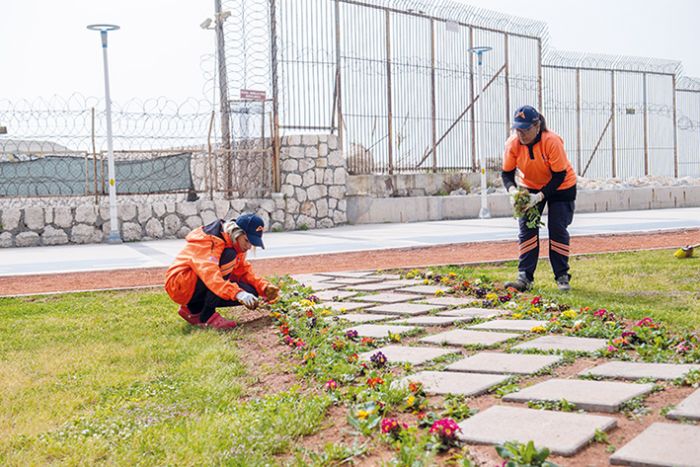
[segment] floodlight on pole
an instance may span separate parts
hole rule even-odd
[[[483,97],[483,55],[492,50],[493,47],[483,46],[469,48],[469,52],[477,56],[478,72],[478,85],[479,93],[477,97],[479,101],[478,106],[479,130],[477,135],[475,135],[477,144],[475,146],[479,156],[479,161],[481,177],[481,206],[479,214],[479,218],[491,218],[487,200],[487,189],[486,164],[484,150],[482,143],[485,133],[485,129],[483,113],[484,102]]]
[[[122,243],[119,227],[117,197],[117,192],[113,149],[112,134],[111,107],[107,46],[108,48],[108,32],[119,30],[120,26],[109,24],[92,24],[87,26],[87,29],[100,32],[103,54],[106,120],[108,159],[109,195],[110,231],[107,242],[111,244],[115,244]]]

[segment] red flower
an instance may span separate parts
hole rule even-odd
[[[646,327],[654,329],[659,327],[658,326],[650,317],[646,317],[636,323],[637,328],[638,327]]]
[[[397,435],[402,429],[406,429],[407,427],[406,423],[401,424],[397,419],[393,418],[384,418],[381,423],[381,432],[385,434]]]
[[[279,327],[279,328],[282,335],[289,335],[290,330],[289,329],[288,325],[284,324]]]
[[[357,353],[353,353],[347,357],[348,362],[351,363],[358,361],[359,357]]]
[[[415,382],[411,381],[408,386],[410,392],[415,394],[416,393],[420,392],[423,388],[423,384],[419,382]]]
[[[367,385],[371,388],[373,389],[378,386],[384,384],[384,380],[380,377],[376,377],[372,378],[367,379]]]
[[[314,315],[313,309],[307,309],[306,312],[306,317],[308,318],[312,318]]]
[[[372,345],[375,343],[375,339],[370,337],[362,337],[361,340],[361,344],[364,345]]]
[[[449,418],[444,418],[434,422],[429,431],[432,434],[436,434],[444,441],[452,441],[456,439],[457,433],[461,430],[457,423],[453,419]]]
[[[541,296],[536,296],[531,300],[530,304],[534,306],[538,305],[541,301]]]
[[[332,391],[338,389],[338,384],[335,380],[331,379],[324,384],[324,389],[327,391]]]

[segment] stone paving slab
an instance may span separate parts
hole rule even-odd
[[[393,280],[382,282],[373,283],[354,285],[349,285],[345,288],[350,290],[363,291],[369,292],[378,291],[391,290],[416,284],[416,281],[412,280]]]
[[[427,315],[429,316],[420,316],[402,319],[388,322],[394,324],[405,324],[421,326],[449,326],[459,322],[468,322],[472,320],[472,318],[466,317],[444,317]]]
[[[358,310],[359,309],[365,308],[372,305],[366,303],[358,302],[339,302],[329,301],[327,302],[322,302],[319,306],[338,312]]]
[[[387,357],[388,362],[392,362],[409,363],[414,365],[418,365],[448,354],[457,352],[451,349],[442,349],[431,347],[417,347],[394,345],[384,347],[378,348],[371,351],[360,354],[360,359],[365,360],[369,360],[372,355],[380,351]]]
[[[338,284],[327,282],[304,282],[303,284],[307,287],[311,288],[315,292],[327,290],[337,289],[343,287],[343,284]]]
[[[480,299],[467,297],[448,297],[445,296],[441,297],[433,297],[421,298],[420,303],[424,303],[443,306],[460,306],[467,305],[478,302],[480,303],[482,301]]]
[[[417,315],[426,314],[430,311],[443,308],[438,306],[408,303],[398,303],[396,304],[387,304],[373,307],[366,310],[369,312],[381,314],[402,315],[409,315],[413,316]],[[371,304],[366,305],[371,307]]]
[[[356,298],[356,300],[361,301],[379,303],[395,303],[404,302],[416,299],[417,297],[416,295],[393,293],[380,293],[378,294],[368,295]]]
[[[348,271],[342,272],[336,272],[320,273],[320,275],[325,276],[340,278],[360,278],[372,275],[373,273],[370,271]]]
[[[616,465],[646,466],[651,467],[662,466],[667,467],[700,467],[700,426],[678,424],[658,423],[652,424],[640,434],[615,452],[610,458],[611,464]]]
[[[306,284],[310,282],[314,283],[317,282],[322,282],[330,280],[332,278],[327,276],[318,274],[297,274],[289,276],[298,282]]]
[[[320,292],[313,294],[321,300],[334,301],[340,300],[351,297],[358,294],[356,292],[340,290],[325,290]]]
[[[436,314],[439,316],[446,316],[469,317],[483,319],[504,315],[509,313],[509,311],[496,309],[472,308],[468,307],[464,308],[442,311]]]
[[[360,285],[374,283],[378,283],[382,281],[382,279],[371,276],[366,277],[350,278],[345,277],[331,278],[327,282],[335,284],[344,285]]]
[[[491,388],[507,380],[511,375],[484,374],[474,373],[462,373],[435,371],[424,371],[405,377],[402,381],[407,383],[409,381],[422,383],[426,392],[430,394],[436,394],[441,395],[454,394],[468,396],[477,396],[485,393]]]
[[[383,338],[387,338],[390,331],[393,334],[404,334],[421,328],[410,326],[404,326],[392,324],[393,325],[383,324],[361,324],[356,326],[349,327],[345,330],[356,330],[359,336],[364,337]]]
[[[540,320],[493,320],[469,327],[470,329],[485,330],[509,331],[520,332],[529,332],[533,327],[546,325],[548,321]]]
[[[531,341],[524,342],[512,348],[517,350],[528,349],[535,349],[545,351],[563,351],[586,352],[593,352],[607,347],[607,341],[604,339],[576,337],[553,335],[549,335],[540,337]]]
[[[677,419],[700,420],[700,389],[698,389],[679,404],[672,410],[667,415],[668,418]]]
[[[616,426],[616,420],[610,417],[594,415],[541,410],[495,405],[459,423],[461,430],[459,437],[466,442],[481,444],[502,444],[508,441],[516,441],[524,443],[532,440],[537,448],[548,447],[553,453],[565,456],[573,456],[593,439],[596,429],[606,431]]]
[[[670,380],[678,378],[690,371],[694,369],[700,369],[700,365],[680,364],[654,363],[632,362],[613,361],[582,371],[580,375],[591,375],[611,378],[624,379],[636,379],[649,378],[661,380]]]
[[[451,371],[486,373],[515,374],[533,374],[561,361],[562,357],[554,355],[516,354],[511,354],[491,352],[480,352],[462,360],[457,361],[446,367],[446,370]]]
[[[391,318],[386,315],[373,314],[365,313],[348,313],[335,316],[331,319],[340,319],[348,321],[354,323],[365,323],[386,320]]]
[[[456,329],[422,338],[419,342],[437,344],[444,344],[460,346],[478,345],[487,346],[492,346],[506,341],[513,338],[522,336],[519,334],[494,332],[488,332],[460,329]]]
[[[653,388],[653,384],[644,384],[617,382],[562,379],[550,379],[502,397],[504,401],[517,402],[540,401],[559,401],[563,399],[574,404],[581,410],[613,413],[619,411],[621,405],[630,399],[650,393]]]
[[[400,292],[412,293],[416,294],[433,295],[439,291],[448,292],[449,287],[445,286],[431,285],[416,285],[404,288],[397,290]]]

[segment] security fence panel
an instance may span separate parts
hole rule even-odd
[[[615,72],[615,142],[616,146],[615,157],[616,177],[624,179],[643,176],[648,174],[648,168],[645,170],[645,126],[644,85],[645,75],[641,73],[625,72]]]
[[[581,135],[582,159],[583,168],[579,174],[588,178],[609,178],[613,176],[612,163],[613,158],[612,103],[612,72],[593,70],[581,70],[581,125],[586,131]]]
[[[674,117],[674,97],[673,76],[663,75],[647,74],[649,143],[649,158],[650,174],[658,176],[664,176],[675,177],[674,167],[676,154],[675,150]]]
[[[685,85],[686,88],[679,88],[676,93],[678,113],[677,119],[678,137],[679,159],[679,177],[689,176],[694,177],[700,177],[700,79],[696,85],[697,89],[694,89],[693,82],[679,83],[679,85]]]
[[[540,39],[524,37],[508,33],[507,38],[508,60],[506,72],[509,86],[508,91],[508,105],[506,115],[507,122],[506,131],[509,135],[512,117],[516,109],[524,105],[529,105],[539,108],[539,86],[538,79],[540,55],[539,51]]]
[[[578,81],[580,73],[577,69],[549,67],[543,67],[544,89],[544,114],[547,126],[551,130],[558,134],[563,138],[566,152],[576,173],[580,174],[582,169],[581,164],[582,154],[580,142],[580,125],[579,116]]]

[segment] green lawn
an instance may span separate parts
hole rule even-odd
[[[191,329],[181,320],[164,292],[154,291],[77,294],[0,300],[0,465],[86,464],[205,465],[262,465],[276,462],[276,454],[294,454],[298,437],[320,429],[331,399],[319,392],[317,396],[301,395],[292,390],[270,395],[257,401],[247,397],[257,379],[247,372],[238,343],[246,337],[245,332],[221,333]],[[672,257],[672,250],[582,257],[572,259],[573,291],[568,294],[557,293],[547,261],[539,265],[536,292],[573,306],[602,307],[631,318],[651,317],[679,329],[700,329],[700,259],[678,260]],[[464,268],[442,268],[468,280],[483,275],[499,282],[512,278],[516,272],[515,263]]]
[[[652,251],[580,256],[571,258],[572,292],[562,293],[557,290],[550,264],[547,258],[540,261],[536,272],[534,294],[541,294],[576,308],[587,306],[594,308],[604,308],[632,319],[640,319],[648,316],[665,323],[676,330],[691,329],[700,330],[700,257],[680,260],[673,257],[674,250],[657,250]],[[462,268],[458,267],[435,268],[439,272],[455,272],[467,280],[483,274],[492,280],[501,282],[514,279],[517,275],[517,262],[503,263]]]

